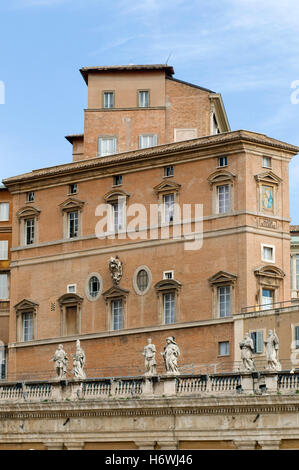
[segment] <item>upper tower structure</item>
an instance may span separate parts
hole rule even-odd
[[[203,87],[173,78],[174,72],[173,67],[166,64],[156,64],[154,65],[135,65],[84,67],[80,71],[88,87],[88,107],[84,112],[84,134],[78,134],[66,136],[73,146],[73,161],[98,157],[166,144],[230,131],[229,125],[221,95]]]

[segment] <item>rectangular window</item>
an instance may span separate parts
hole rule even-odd
[[[65,312],[65,332],[66,336],[70,336],[73,335],[78,334],[78,330],[77,319],[78,317],[77,306],[67,306]]]
[[[116,299],[118,300],[113,300],[111,301],[112,321],[112,329],[115,330],[121,330],[123,327],[123,304],[122,299]]]
[[[164,176],[166,177],[170,177],[174,175],[174,170],[173,166],[168,166],[164,168]]]
[[[218,287],[218,301],[219,317],[229,317],[231,313],[231,293],[230,286],[225,286],[221,287]]]
[[[139,136],[139,148],[142,149],[152,147],[157,145],[157,135],[155,134],[145,134]]]
[[[6,240],[1,240],[0,243],[0,260],[8,260],[8,241]]]
[[[112,203],[113,212],[113,216],[114,230],[116,233],[123,229],[124,227],[124,209],[123,204],[122,202],[118,202],[113,204]]]
[[[31,312],[26,312],[28,313],[23,313],[23,341],[29,341],[33,340],[33,313]]]
[[[163,279],[174,279],[174,271],[172,270],[170,271],[164,271],[163,274]]]
[[[35,218],[25,219],[25,243],[26,245],[30,245],[34,243],[35,231]]]
[[[262,260],[268,262],[274,262],[275,260],[275,255],[274,257],[275,250],[273,246],[262,245]]]
[[[69,194],[77,194],[77,188],[78,190],[77,183],[73,183],[69,185]]]
[[[117,149],[117,141],[116,137],[100,137],[98,141],[98,156],[106,156],[111,155],[116,153]]]
[[[67,285],[67,293],[76,293],[77,285],[75,284],[69,284],[71,285]]]
[[[114,186],[117,186],[122,184],[122,175],[115,175],[113,178],[113,182]]]
[[[0,203],[0,221],[8,221],[9,219],[9,203],[3,202],[5,203]]]
[[[173,324],[175,321],[175,294],[172,292],[168,293],[163,294],[163,298],[164,316],[164,323],[167,324]]]
[[[263,340],[264,335],[263,331],[256,331],[250,333],[251,339],[253,340],[254,350],[254,354],[262,354],[264,349],[264,338]]]
[[[264,289],[263,287],[262,292],[262,310],[265,310],[273,308],[274,296],[274,291],[270,289]]]
[[[174,194],[168,194],[163,196],[164,212],[164,222],[167,223],[172,222],[174,218]]]
[[[294,340],[295,338],[295,348],[298,349],[299,347],[299,326],[296,326],[294,329],[295,336]]]
[[[226,213],[230,211],[230,189],[228,184],[226,185],[222,185],[217,187],[218,197],[218,212],[219,214]]]
[[[68,238],[74,238],[78,236],[79,225],[78,212],[79,211],[75,211],[73,212],[69,212],[68,215]]]
[[[8,274],[7,274],[3,273],[5,274],[0,274],[0,300],[7,300],[9,299],[8,288]]]
[[[27,202],[34,202],[35,198],[35,195],[33,191],[31,191],[27,193]]]
[[[103,93],[103,107],[106,108],[114,108],[114,92],[110,91],[108,93],[108,91]]]
[[[149,107],[149,92],[148,90],[138,91],[138,106],[141,107]]]
[[[224,157],[219,157],[218,161],[218,165],[219,167],[223,167],[227,166],[227,156],[222,156]]]
[[[219,356],[228,356],[229,354],[229,342],[227,341],[223,342],[219,342]]]
[[[271,168],[271,159],[270,157],[266,157],[264,156],[262,160],[262,166],[266,168]]]

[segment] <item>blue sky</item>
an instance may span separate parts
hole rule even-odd
[[[11,0],[0,4],[0,82],[5,83],[5,104],[0,105],[0,179],[44,167],[71,161],[71,145],[64,139],[64,135],[83,132],[83,110],[87,104],[87,88],[79,72],[81,66],[123,64],[168,63],[175,68],[175,77],[206,87],[222,94],[232,130],[245,129],[263,133],[299,146],[299,104],[291,103],[292,83],[299,79],[299,0],[86,0]],[[299,224],[299,155],[290,164],[291,210],[292,224]]]

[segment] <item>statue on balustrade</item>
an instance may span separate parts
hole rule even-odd
[[[151,338],[148,338],[148,343],[144,348],[143,355],[145,359],[145,375],[155,375],[157,374],[156,367],[156,348],[154,344],[152,344],[152,342]]]
[[[82,380],[86,378],[86,375],[83,369],[85,364],[85,354],[83,350],[80,345],[80,340],[77,340],[76,345],[76,350],[75,354],[72,354],[73,362],[73,369],[72,371],[76,379],[80,379]]]
[[[164,361],[166,372],[168,374],[174,374],[172,375],[179,374],[179,372],[177,362],[180,352],[179,348],[175,341],[175,337],[168,337],[166,340],[166,345],[164,348],[164,352],[160,354],[162,354]]]
[[[54,356],[50,359],[50,361],[54,361],[54,367],[56,371],[57,375],[58,380],[64,380],[66,379],[66,375],[68,362],[68,358],[67,354],[64,350],[62,344],[59,344],[58,348],[55,352]]]
[[[253,358],[254,346],[253,340],[252,339],[249,334],[250,333],[246,333],[243,340],[239,343],[239,344],[241,351],[241,357],[245,371],[255,371],[256,369]]]
[[[122,277],[123,272],[122,263],[119,259],[117,255],[115,258],[111,257],[109,261],[109,269],[113,283],[114,284],[118,285]]]
[[[266,354],[267,364],[266,369],[274,371],[280,371],[281,369],[281,365],[278,360],[279,341],[275,331],[269,330],[268,332],[268,336],[264,342],[266,349]]]

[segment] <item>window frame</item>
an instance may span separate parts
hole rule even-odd
[[[151,287],[152,283],[152,275],[151,270],[147,267],[149,266],[141,265],[135,271],[133,277],[133,286],[135,291],[138,295],[142,296],[146,295]],[[143,270],[147,273],[148,277],[148,284],[145,290],[141,291],[138,285],[138,274]]]
[[[98,300],[102,293],[103,287],[103,280],[101,275],[97,272],[91,272],[86,279],[85,284],[85,294],[88,300],[92,302]],[[90,282],[93,277],[97,278],[100,286],[98,293],[94,296],[90,293]]]
[[[99,136],[98,137],[98,141],[97,156],[100,157],[104,157],[113,155],[117,154],[117,152],[118,140],[116,135],[101,135]],[[108,152],[110,153],[104,152],[102,152],[101,147],[102,140],[103,141],[113,141],[113,152]]]
[[[261,260],[265,262],[271,263],[275,263],[275,245],[270,245],[262,243],[261,244]],[[269,259],[264,256],[264,249],[267,249],[265,248],[270,248],[272,251],[272,259]]]
[[[115,90],[103,90],[102,95],[102,105],[103,109],[115,109]],[[112,106],[105,106],[105,95],[109,95],[107,94],[112,95]]]
[[[232,302],[231,295],[231,285],[228,284],[226,285],[217,286],[217,304],[218,318],[228,318],[232,316],[232,310],[231,306]],[[223,296],[220,291],[222,290],[220,289],[225,289],[225,295],[224,293],[225,303],[225,310],[224,315],[220,314],[222,313],[221,308],[221,294],[223,298]],[[227,315],[227,302],[226,304],[227,297],[229,298],[229,311]],[[228,297],[227,294],[228,291],[229,295]]]
[[[218,159],[218,166],[216,167],[220,168],[224,168],[228,166],[228,156],[219,156]],[[221,160],[224,159],[225,163],[226,164],[221,164]]]
[[[174,166],[172,165],[167,165],[169,166],[165,166],[164,169],[164,178],[169,178],[174,176]],[[171,169],[171,174],[167,174],[167,170],[170,169]]]
[[[7,261],[9,258],[9,240],[0,240],[0,261]]]
[[[264,355],[265,351],[264,345],[264,341],[266,330],[264,329],[260,329],[256,330],[250,330],[249,333],[251,339],[253,340],[254,348],[253,354],[259,356]],[[258,346],[262,346],[261,347],[259,350]],[[258,341],[258,337],[259,335],[259,339]],[[255,335],[255,337],[252,336]]]
[[[158,135],[156,134],[140,134],[138,138],[138,148],[141,149],[145,149],[157,146],[158,144]],[[149,137],[153,138],[154,142],[153,145],[149,145],[141,146],[142,140],[144,138],[151,138]]]
[[[10,220],[10,202],[6,201],[1,201],[0,204],[0,218],[0,222],[6,222]],[[4,205],[7,209],[2,211],[1,209]],[[3,211],[3,218],[1,218],[2,217],[2,213]],[[5,218],[6,217],[8,218]]]
[[[272,169],[272,158],[268,156],[264,155],[262,157],[262,167],[268,169]],[[268,160],[269,161],[269,165],[265,164],[265,160]]]
[[[68,193],[69,195],[78,194],[78,184],[76,183],[70,183],[69,186],[69,191]],[[74,189],[75,187],[75,191],[71,189]]]
[[[6,297],[2,297],[1,294],[2,286],[0,281],[0,301],[9,301],[10,297],[10,281],[9,272],[1,271],[0,272],[0,278],[1,280],[2,276],[7,280],[3,283],[3,293],[5,290],[5,293]]]
[[[137,90],[137,107],[140,108],[149,108],[150,106],[150,90],[148,89],[141,89]],[[141,102],[140,97],[141,93],[147,93],[147,105],[141,105]]]
[[[225,357],[230,356],[230,342],[228,341],[219,341],[218,344],[218,357]],[[227,351],[229,352],[221,353],[221,345],[227,345]]]

